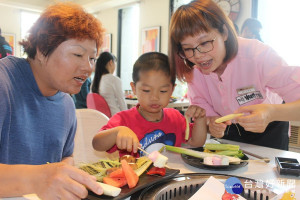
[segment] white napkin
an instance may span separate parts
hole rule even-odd
[[[212,176],[211,176],[199,190],[188,200],[222,200],[222,197],[225,192],[225,188],[224,184]],[[247,200],[239,195],[237,196],[239,196],[238,200]]]

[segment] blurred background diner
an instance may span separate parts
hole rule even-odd
[[[95,72],[92,85],[91,87],[91,91],[92,93],[96,93],[100,95],[104,98],[108,105],[110,109],[112,115],[123,110],[127,109],[125,104],[124,97],[124,93],[122,87],[122,83],[120,78],[114,75],[114,74],[116,67],[117,60],[115,56],[108,52],[102,52],[96,62]]]
[[[262,24],[257,19],[253,18],[249,18],[245,20],[242,26],[240,36],[245,38],[252,39],[258,39],[256,40],[262,41],[260,34],[260,32],[262,28]]]
[[[0,59],[5,57],[9,55],[12,55],[13,51],[11,47],[8,42],[7,42],[5,37],[2,36],[1,26],[0,29]]]

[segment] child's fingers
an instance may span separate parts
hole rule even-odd
[[[205,117],[206,115],[206,110],[201,108],[201,109],[200,113],[201,117]]]
[[[121,149],[122,145],[122,139],[118,137],[117,136],[116,144],[119,149]]]
[[[206,115],[205,110],[204,110],[200,108],[199,109],[195,109],[194,111],[195,112],[190,115],[190,116],[193,120],[205,117]],[[187,114],[186,116],[188,116]]]
[[[190,105],[186,111],[185,114],[185,116],[189,117],[193,117],[195,112],[197,108],[195,105]]]
[[[141,144],[139,143],[140,142],[135,140],[133,143],[133,152],[136,153],[137,153],[138,149],[138,147],[141,147]]]
[[[207,114],[206,113],[205,110],[199,107],[197,108],[199,109],[196,109],[194,117],[196,118],[203,117]]]
[[[193,118],[193,119],[206,116],[206,114],[205,109],[203,109],[200,107],[195,105],[191,105],[187,110],[185,113],[185,116]]]
[[[126,149],[129,153],[130,152],[132,151],[132,147],[133,143],[131,138],[128,138],[126,141]]]
[[[127,142],[126,138],[123,137],[121,140],[121,149],[127,149]]]

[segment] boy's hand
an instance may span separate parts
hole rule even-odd
[[[215,120],[220,117],[218,116],[214,116],[216,117],[208,117],[208,121],[209,121],[208,125],[209,127],[209,131],[211,135],[217,138],[222,138],[224,136],[224,132],[227,126],[231,124],[231,121],[230,120],[222,123],[216,123]]]
[[[205,109],[202,108],[196,105],[190,105],[185,113],[185,116],[192,118],[194,121],[200,118],[204,118],[206,116],[206,112]]]
[[[118,132],[117,138],[116,140],[116,144],[119,149],[125,149],[129,152],[134,151],[132,152],[137,153],[138,148],[140,145],[139,141],[136,135],[130,128],[123,126],[121,126],[119,131]]]
[[[192,133],[191,137],[190,138],[187,142],[187,144],[188,144],[195,147],[203,146],[203,145],[205,142],[207,135],[207,130],[206,113],[205,109],[195,105],[190,105],[192,106],[189,106],[185,114],[186,118],[192,118],[192,119],[194,123],[191,133]],[[188,138],[188,134],[187,131],[191,132],[189,130],[186,130],[186,134],[185,138],[187,139]],[[187,124],[187,128],[188,126],[190,124]]]

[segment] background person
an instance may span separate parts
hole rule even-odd
[[[137,106],[125,111],[120,112],[114,115],[109,121],[93,139],[93,147],[99,151],[107,151],[111,153],[119,149],[120,156],[130,153],[134,154],[137,153],[137,147],[141,147],[150,153],[161,148],[165,144],[176,146],[180,146],[184,142],[186,125],[185,118],[178,110],[171,108],[165,108],[168,104],[175,87],[175,74],[171,71],[167,55],[156,52],[150,52],[140,56],[134,64],[132,78],[131,87],[139,102]],[[190,106],[186,112],[186,116],[193,118],[194,122],[191,133],[192,133],[187,143],[197,147],[202,146],[205,142],[207,133],[206,128],[206,124],[205,111],[197,106]]]
[[[72,95],[72,97],[74,101],[76,109],[82,109],[87,108],[87,101],[86,103],[88,93],[90,93],[91,82],[91,78],[89,76],[83,84],[79,93],[75,94]]]
[[[93,93],[97,93],[104,97],[110,109],[111,113],[112,116],[118,112],[123,111],[121,110],[126,110],[127,108],[125,101],[124,92],[122,88],[122,83],[120,78],[114,75],[113,74],[116,68],[116,64],[117,60],[115,56],[108,52],[105,52],[101,53],[96,63],[95,73],[92,85],[92,89],[91,89]]]
[[[241,37],[242,37],[250,39],[256,39],[260,41],[262,41],[260,34],[261,28],[262,30],[262,25],[260,21],[254,18],[249,18],[244,21],[244,22],[241,29]]]
[[[2,35],[1,28],[0,29],[0,59],[5,57],[9,55],[12,55],[12,50],[13,52],[12,48]]]
[[[238,25],[234,23],[234,27],[237,35],[239,35],[240,34]]]
[[[87,188],[100,195],[103,191],[94,177],[73,166],[73,160],[72,155],[74,147],[74,137],[76,129],[76,118],[74,104],[69,94],[78,93],[83,83],[90,75],[97,56],[98,49],[101,45],[104,31],[101,24],[93,15],[86,12],[78,5],[70,3],[58,3],[47,8],[32,27],[27,38],[20,42],[29,58],[25,59],[9,56],[0,60],[0,137],[0,197],[11,197],[34,193],[44,200],[63,199],[84,199],[88,193]]]
[[[193,2],[178,8],[171,18],[170,27],[170,58],[171,66],[176,66],[177,75],[180,80],[188,81],[188,95],[191,105],[197,105],[206,110],[209,124],[209,131],[212,136],[216,137],[280,149],[288,150],[288,143],[289,121],[299,120],[300,98],[300,67],[290,67],[273,49],[257,40],[250,40],[237,37],[232,22],[212,0],[191,1]],[[245,115],[235,119],[236,126],[232,126],[230,121],[218,124],[214,122],[216,118],[234,113],[245,113]],[[287,103],[282,104],[283,100]]]

